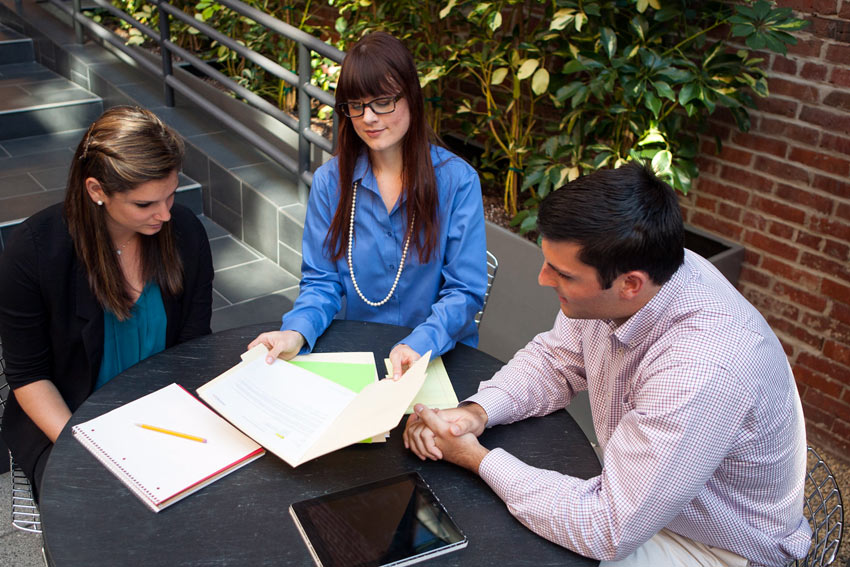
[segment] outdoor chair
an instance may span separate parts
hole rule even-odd
[[[495,279],[499,264],[497,258],[488,249],[487,254],[487,285],[484,298],[484,302],[480,311],[475,315],[474,320],[477,326],[479,326],[488,302],[490,295],[492,286]]]
[[[806,557],[791,564],[802,567],[820,567],[832,564],[840,546],[843,529],[843,508],[841,495],[835,479],[828,466],[810,446],[807,452],[814,457],[816,462],[806,474],[806,480],[804,506],[804,514],[809,521],[812,531],[811,547]]]
[[[23,531],[42,534],[40,513],[33,497],[32,488],[29,481],[12,456],[9,451],[11,491],[11,514],[13,527]],[[6,402],[11,391],[5,379],[5,361],[2,351],[2,345],[0,345],[0,383],[0,409],[5,410]]]

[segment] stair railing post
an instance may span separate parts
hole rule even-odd
[[[297,99],[298,109],[298,125],[299,129],[298,146],[298,160],[297,183],[298,193],[300,202],[306,203],[309,189],[303,178],[303,173],[310,170],[310,155],[311,145],[308,139],[304,136],[304,132],[311,128],[311,99],[304,86],[310,85],[312,72],[310,50],[303,44],[299,42],[298,69],[298,95]]]
[[[160,44],[162,64],[162,69],[165,103],[167,107],[175,107],[175,100],[174,89],[168,83],[168,78],[173,74],[172,57],[171,52],[167,45],[170,40],[170,31],[169,16],[162,6],[168,0],[160,0],[158,3],[159,18]]]
[[[72,17],[76,40],[77,43],[82,44],[84,43],[83,28],[81,24],[78,19],[81,14],[81,0],[73,0],[72,7],[73,5],[73,12]]]

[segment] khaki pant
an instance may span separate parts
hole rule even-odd
[[[651,567],[674,566],[699,567],[747,567],[748,560],[730,551],[710,546],[691,540],[673,532],[663,529],[635,551],[627,557],[619,561],[600,561],[600,567]]]

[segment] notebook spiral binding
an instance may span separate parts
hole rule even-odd
[[[151,491],[143,485],[100,447],[92,438],[88,436],[84,429],[78,425],[72,428],[72,434],[105,466],[119,479],[138,496],[155,511],[158,511],[159,498]]]

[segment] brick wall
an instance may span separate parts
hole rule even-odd
[[[709,135],[703,138],[700,176],[691,193],[682,201],[687,222],[743,244],[747,251],[739,285],[741,292],[760,309],[783,343],[796,376],[806,418],[809,439],[834,450],[850,462],[850,0],[779,0],[778,5],[789,7],[812,22],[786,56],[765,53],[771,97],[757,101],[758,109],[751,113],[752,126],[748,134],[739,133],[728,116],[714,118]],[[720,137],[722,148],[718,153],[714,136]]]

